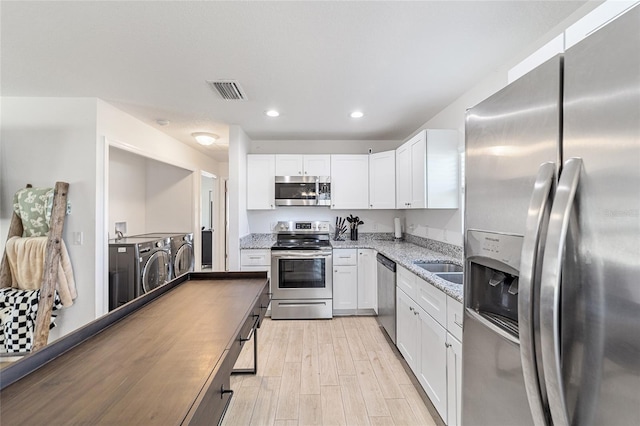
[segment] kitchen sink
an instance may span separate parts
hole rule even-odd
[[[463,284],[463,273],[461,272],[443,272],[439,273],[435,273],[433,274],[443,279],[452,283],[459,284]]]
[[[463,269],[462,267],[454,264],[446,263],[424,262],[416,262],[415,265],[429,272],[436,273],[462,273]]]

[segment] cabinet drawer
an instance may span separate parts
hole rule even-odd
[[[418,304],[442,326],[446,328],[447,321],[446,310],[447,298],[446,294],[421,278],[416,277],[417,285],[416,284],[417,292],[417,296],[416,300]]]
[[[271,261],[270,250],[256,249],[250,250],[241,250],[241,266],[270,266]]]
[[[333,251],[333,266],[340,265],[357,265],[357,249],[338,249]]]
[[[398,265],[397,270],[396,279],[397,287],[401,289],[410,297],[415,300],[417,295],[416,288],[416,284],[417,276],[408,270]]]
[[[447,330],[456,338],[460,341],[462,341],[462,335],[463,327],[462,329],[463,319],[463,304],[460,302],[448,296],[447,297]]]

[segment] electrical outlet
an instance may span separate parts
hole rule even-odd
[[[66,210],[66,215],[70,215],[71,213],[71,202],[69,201],[67,201]]]

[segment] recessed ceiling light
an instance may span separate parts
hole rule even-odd
[[[353,111],[350,115],[351,118],[362,118],[364,115],[362,111]]]
[[[196,140],[199,144],[206,146],[211,145],[216,142],[216,140],[220,137],[217,135],[212,133],[204,132],[196,132],[191,134]]]
[[[268,110],[264,113],[268,116],[271,117],[277,117],[281,114],[276,110]]]

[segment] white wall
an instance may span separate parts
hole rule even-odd
[[[251,141],[239,125],[231,125],[229,129],[229,179],[228,183],[229,199],[229,233],[228,237],[229,243],[229,270],[240,270],[240,259],[239,238],[240,238],[250,233],[246,207],[246,194],[247,154],[249,151]]]
[[[333,230],[336,221],[336,217],[341,217],[345,218],[350,215],[357,216],[365,223],[358,227],[359,232],[393,232],[393,223],[395,217],[404,218],[404,213],[399,210],[333,210],[326,207],[279,207],[274,210],[254,210],[248,211],[249,225],[251,233],[271,233],[274,225],[277,221],[296,220],[307,220],[330,221]]]
[[[113,147],[109,147],[109,193],[108,197],[109,205],[109,221],[108,228],[109,238],[115,238],[115,222],[126,222],[127,226],[126,235],[134,235],[144,233],[146,229],[146,158]]]
[[[96,266],[102,262],[96,255],[96,99],[84,98],[25,98],[3,97],[0,137],[2,144],[0,191],[0,244],[3,251],[11,215],[13,194],[28,182],[37,187],[52,187],[56,181],[64,181],[69,183],[68,199],[72,207],[71,214],[66,217],[63,234],[74,271],[78,297],[74,305],[61,311],[56,322],[58,326],[50,331],[50,341],[70,332],[95,318],[95,288]],[[72,236],[74,232],[83,232],[83,245],[72,245]]]
[[[140,155],[173,164],[197,173],[190,173],[190,191],[194,194],[187,206],[190,228],[200,225],[200,170],[216,174],[218,166],[214,160],[102,101],[94,98],[27,98],[3,97],[0,102],[2,112],[0,134],[0,249],[3,249],[11,214],[13,193],[27,183],[37,186],[52,186],[57,180],[70,183],[69,196],[73,211],[66,219],[63,237],[67,243],[78,289],[78,298],[73,306],[60,312],[57,322],[59,326],[52,330],[50,340],[57,338],[106,313],[108,285],[107,273],[108,205],[108,178],[109,140],[116,142],[115,146]],[[83,246],[77,246],[70,243],[74,232],[83,232]],[[200,256],[200,234],[196,233],[196,257]]]
[[[430,128],[438,128],[457,129],[460,135],[459,142],[459,151],[464,153],[465,127],[465,120],[466,110],[474,106],[508,84],[508,71],[515,65],[536,51],[561,33],[567,28],[599,5],[600,2],[587,2],[586,4],[542,37],[528,46],[524,46],[513,59],[504,64],[498,64],[494,71],[471,89],[465,93],[420,127],[413,134],[423,129]],[[463,242],[462,230],[463,208],[456,210],[407,210],[406,215],[407,232],[411,234],[447,242],[461,246]],[[464,195],[462,192],[460,206],[463,206],[462,199]]]
[[[146,209],[145,214],[146,232],[173,232],[184,233],[191,232],[199,234],[200,226],[199,227],[200,217],[198,213],[198,223],[194,224],[192,220],[194,216],[193,184],[194,180],[191,171],[152,160],[146,160]],[[202,182],[198,178],[198,183]]]
[[[200,213],[201,209],[200,190],[200,180],[201,170],[213,174],[218,174],[218,163],[213,159],[165,134],[151,126],[127,114],[102,100],[97,100],[98,119],[97,124],[97,131],[99,144],[110,144],[122,150],[190,171],[189,179],[191,182],[189,188],[189,205],[184,206],[190,216],[188,230],[195,229],[200,229]],[[201,250],[201,234],[197,231],[194,235],[194,253],[196,260],[196,268],[200,268]],[[107,312],[107,290],[105,285],[101,297],[96,298],[97,311],[101,314]],[[109,148],[102,145],[98,150],[98,164],[108,164]],[[106,273],[108,264],[105,252],[101,257],[104,261],[102,272],[103,276],[102,281],[106,281]],[[109,230],[104,224],[100,234],[103,241],[103,247],[107,247],[106,236]],[[98,217],[96,221],[106,223],[104,217]],[[97,191],[104,192],[107,188],[106,184]],[[151,225],[147,223],[144,233]],[[180,222],[175,226],[183,226]],[[101,172],[106,175],[107,171]]]
[[[464,153],[465,127],[465,118],[466,110],[502,88],[507,84],[507,77],[506,70],[490,74],[480,83],[455,101],[419,128],[413,134],[423,129],[456,129],[459,134],[459,152]],[[452,210],[407,210],[405,218],[406,224],[406,232],[414,235],[461,246],[463,245],[462,226],[463,208]],[[460,192],[460,206],[463,206],[464,193]]]

